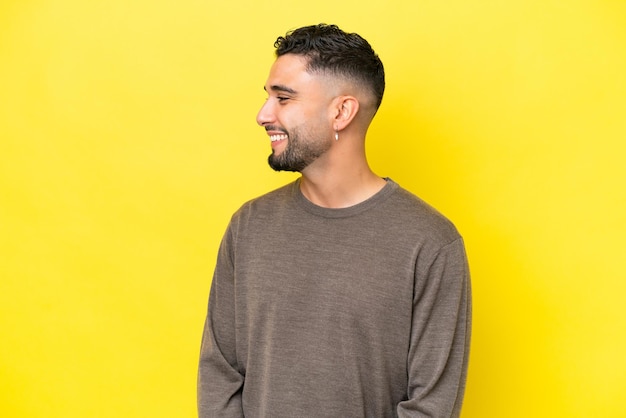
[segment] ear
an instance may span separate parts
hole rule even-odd
[[[333,120],[333,130],[340,131],[346,128],[355,118],[359,110],[359,102],[355,97],[347,95],[336,97],[333,101],[331,108]]]

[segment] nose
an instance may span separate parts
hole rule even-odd
[[[256,120],[258,125],[262,126],[273,123],[275,121],[275,117],[272,104],[270,99],[267,99],[262,106],[259,111],[257,115]]]

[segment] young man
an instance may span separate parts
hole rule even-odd
[[[381,102],[385,84],[383,65],[368,43],[358,35],[345,33],[335,26],[321,25],[300,28],[276,39],[276,57],[265,86],[268,96],[256,119],[267,132],[273,149],[268,162],[273,169],[301,172],[301,177],[292,183],[249,202],[234,214],[221,244],[213,279],[199,365],[198,404],[200,418],[255,417],[289,418],[312,417],[458,417],[464,393],[469,347],[471,306],[469,276],[463,241],[452,224],[429,206],[391,180],[376,176],[367,165],[364,143],[367,129]]]

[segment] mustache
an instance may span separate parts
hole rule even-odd
[[[287,130],[284,129],[274,125],[267,125],[264,127],[266,131],[277,131],[281,132],[285,134],[288,134]]]

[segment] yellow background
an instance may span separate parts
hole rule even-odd
[[[275,173],[266,166],[269,142],[253,119],[265,96],[262,87],[273,59],[273,40],[290,28],[321,22],[336,23],[367,38],[385,62],[388,80],[386,96],[368,139],[371,164],[379,175],[389,176],[434,205],[455,222],[466,239],[473,274],[474,326],[470,371],[463,417],[626,417],[626,167],[626,2],[618,0],[447,0],[370,2],[361,0],[301,2],[245,0],[235,1],[165,0],[2,0],[0,12],[0,417],[193,417],[195,413],[195,376],[201,331],[217,246],[231,214],[242,202],[294,179],[292,174]]]

